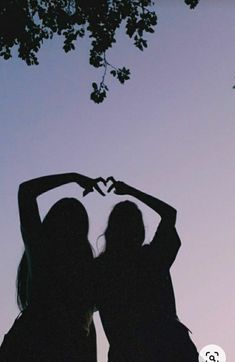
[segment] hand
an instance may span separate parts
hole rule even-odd
[[[105,196],[105,194],[101,189],[98,184],[101,182],[102,183],[106,186],[106,182],[104,178],[101,177],[93,179],[88,177],[83,182],[81,186],[84,187],[83,196],[83,197],[90,193],[94,191],[94,189],[103,196]]]
[[[111,176],[106,179],[106,183],[111,180],[112,184],[108,189],[107,192],[109,193],[110,191],[114,189],[114,193],[118,195],[124,195],[129,194],[129,186],[123,182],[114,180],[114,177]]]

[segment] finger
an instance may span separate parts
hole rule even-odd
[[[103,196],[105,196],[105,194],[100,188],[97,183],[95,186],[94,184],[94,188]]]
[[[108,189],[107,191],[108,193],[112,191],[111,190],[115,188],[115,184],[112,184]]]
[[[102,177],[98,177],[100,178],[96,178],[95,181],[96,183],[101,182],[105,185],[106,185],[106,180]]]
[[[106,181],[106,182],[110,181],[114,183],[118,182],[115,180],[113,176],[111,176],[107,178]]]
[[[93,192],[93,189],[85,189],[83,192],[83,197],[84,197],[91,192]]]

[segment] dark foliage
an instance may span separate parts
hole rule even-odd
[[[198,4],[200,0],[185,0],[185,3],[190,6],[191,9],[194,9]]]
[[[106,52],[116,41],[115,36],[117,30],[124,21],[125,23],[125,34],[132,39],[135,46],[142,51],[147,47],[147,40],[143,38],[146,33],[154,33],[154,28],[157,23],[157,16],[153,6],[153,0],[53,0],[49,1],[45,0],[1,0],[0,5],[0,55],[5,59],[11,58],[12,54],[12,49],[15,45],[18,49],[18,56],[22,59],[29,65],[33,65],[38,64],[37,53],[45,40],[52,39],[55,34],[63,36],[64,40],[63,48],[66,53],[75,49],[78,39],[83,37],[87,32],[91,39],[90,54],[89,60],[91,65],[97,68],[104,68],[104,73],[102,79],[99,85],[92,83],[93,89],[91,95],[91,99],[97,103],[102,102],[106,96],[108,88],[104,81],[109,67],[112,76],[118,80],[122,84],[129,79],[130,73],[129,69],[115,67],[108,62],[106,58]],[[194,9],[200,0],[185,0],[185,3]]]

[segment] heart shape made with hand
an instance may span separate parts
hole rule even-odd
[[[109,193],[113,188],[113,187],[115,180],[112,178],[108,177],[107,179],[103,180],[99,180],[96,185],[101,191],[104,195],[110,194]],[[96,190],[99,192],[97,189]]]
[[[112,177],[108,177],[105,181],[106,181],[106,185],[107,193],[108,193],[115,187],[115,183],[118,182],[113,178],[115,177],[110,176]]]
[[[94,185],[94,189],[98,192],[102,194],[103,194],[104,197],[107,193],[107,184],[106,180],[102,181],[104,180],[100,180],[98,181],[97,182],[95,187]]]
[[[83,195],[84,196],[85,196],[89,193],[95,190],[100,194],[103,196],[105,196],[113,189],[115,181],[113,177],[109,177],[106,179],[105,179],[101,177],[94,180],[95,182],[92,189],[88,189],[84,190]]]

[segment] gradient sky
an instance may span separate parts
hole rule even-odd
[[[40,65],[36,67],[28,67],[20,60],[0,61],[1,148],[0,157],[1,166],[0,271],[0,341],[18,313],[15,298],[15,279],[17,266],[23,247],[19,226],[17,203],[18,184],[24,180],[48,174],[74,171],[94,177],[111,175],[166,201],[178,210],[177,228],[182,240],[182,246],[172,270],[179,318],[193,331],[193,339],[199,349],[208,344],[217,344],[225,349],[229,361],[235,360],[234,343],[233,339],[235,315],[234,310],[235,291],[233,286],[235,246],[234,212],[235,160],[235,91],[231,89],[235,82],[235,1],[203,0],[196,10],[192,11],[179,0],[169,1],[157,1],[158,24],[155,34],[150,37],[149,48],[143,53],[134,48],[120,33],[118,43],[109,55],[110,61],[119,66],[130,66],[132,73],[131,80],[123,86],[111,79],[107,80],[111,91],[103,104],[97,105],[88,100],[92,81],[99,81],[100,73],[88,65],[88,42],[82,41],[76,52],[65,55],[58,40],[46,43],[39,55]],[[109,213],[113,204],[121,200],[119,196],[103,197],[93,193],[83,200],[90,216],[90,239],[96,247],[96,237],[104,231]],[[39,202],[42,216],[58,198],[66,195],[81,196],[81,192],[76,185],[68,185],[40,197]],[[140,205],[143,210],[147,232],[146,241],[150,241],[159,219],[144,206]],[[99,362],[106,362],[107,344],[98,317],[95,317],[98,334]],[[102,250],[102,239],[97,248]]]

